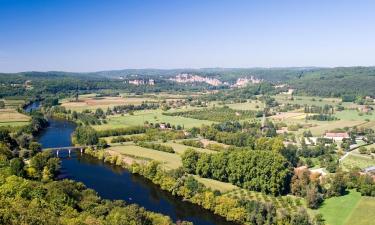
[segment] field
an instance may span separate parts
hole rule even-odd
[[[299,96],[293,96],[293,100],[289,99],[290,95],[282,94],[278,94],[280,95],[276,95],[275,98],[277,102],[286,104],[287,103],[294,104],[307,105],[311,106],[312,105],[320,106],[329,105],[335,105],[341,102],[341,99],[337,98],[323,98],[319,97]]]
[[[375,204],[375,198],[373,197],[361,197],[361,199],[352,212],[350,216],[347,220],[345,224],[348,225],[354,224],[359,225],[366,225],[373,224],[375,220],[375,210],[374,212]]]
[[[367,119],[371,121],[374,121],[375,119],[375,114],[368,115],[366,114],[360,115],[360,113],[356,110],[344,110],[336,113],[335,116],[342,120],[351,121],[363,121]]]
[[[94,126],[95,129],[100,130],[118,128],[139,125],[143,125],[145,121],[152,123],[169,123],[172,125],[180,125],[186,128],[199,127],[203,124],[209,124],[213,123],[212,121],[202,120],[197,120],[197,119],[173,116],[162,115],[162,110],[146,110],[144,111],[138,111],[133,114],[135,115],[126,115],[122,116],[120,115],[112,116],[107,118],[108,123],[96,126]]]
[[[362,169],[372,166],[375,166],[375,160],[370,158],[370,156],[362,155],[354,153],[350,153],[345,159],[341,161],[341,166],[342,164],[343,168],[348,169],[356,167],[358,167]]]
[[[0,126],[22,126],[28,124],[28,122],[30,119],[29,117],[23,114],[19,113],[14,109],[0,109]]]
[[[284,112],[277,114],[268,118],[281,121],[289,119],[294,119],[299,120],[304,119],[306,114],[305,113],[293,112]]]
[[[5,108],[16,108],[20,106],[25,103],[25,101],[20,99],[0,99],[3,100],[5,104]]]
[[[113,151],[129,156],[133,156],[145,158],[155,160],[161,162],[166,169],[175,169],[182,165],[180,157],[176,154],[159,151],[145,148],[130,144],[128,145],[121,145],[115,146],[108,148],[109,151]]]
[[[106,109],[109,107],[113,107],[118,105],[122,105],[131,104],[138,105],[142,103],[144,101],[156,101],[151,98],[141,98],[129,97],[125,98],[121,97],[101,97],[97,98],[91,95],[86,95],[84,96],[80,96],[79,100],[80,101],[76,102],[69,101],[69,99],[65,99],[61,101],[62,105],[63,106],[67,109],[69,109],[77,111],[81,111],[87,109],[94,110],[98,108]]]
[[[264,103],[261,102],[256,100],[254,100],[250,102],[240,103],[227,104],[225,105],[233,109],[238,110],[252,110],[256,111],[263,110],[264,106]]]
[[[197,180],[208,188],[210,188],[213,190],[217,190],[223,193],[226,192],[232,191],[237,189],[240,188],[236,186],[229,183],[218,181],[211,179],[206,178],[202,178],[198,176],[194,175],[194,179],[195,177]]]
[[[168,141],[167,143],[163,143],[164,145],[171,146],[178,154],[182,154],[187,148],[193,149],[199,152],[212,153],[216,153],[216,152],[211,150],[200,148],[199,148],[188,146],[178,143],[178,141],[175,142],[175,143],[172,141]]]
[[[368,224],[373,224],[373,221],[375,221],[375,211],[373,210],[375,206],[375,198],[371,197],[361,197],[360,193],[355,191],[350,191],[350,193],[344,196],[338,197],[333,197],[328,199],[324,201],[323,205],[318,210],[323,216],[326,221],[327,225],[345,225],[359,224],[363,225]]]
[[[318,126],[312,127],[310,129],[313,135],[322,135],[327,131],[333,130],[339,128],[350,127],[357,126],[366,122],[362,121],[348,121],[340,120],[338,121],[312,121]]]

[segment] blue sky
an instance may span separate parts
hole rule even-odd
[[[34,70],[92,71],[113,69],[136,68],[190,68],[213,67],[276,67],[299,66],[332,66],[375,65],[375,1],[353,0],[309,0],[303,1],[281,0],[277,1],[265,0],[261,1],[249,0],[121,0],[0,0],[0,72],[12,72]]]

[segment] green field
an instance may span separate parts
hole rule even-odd
[[[108,148],[108,149],[116,152],[130,156],[134,156],[144,158],[155,160],[161,162],[166,169],[175,169],[181,166],[182,165],[180,156],[176,154],[159,151],[145,148],[134,145],[118,145]]]
[[[323,98],[319,97],[301,96],[293,96],[293,100],[289,99],[290,95],[283,94],[279,94],[275,96],[275,99],[280,103],[286,103],[304,105],[310,105],[323,106],[327,104],[328,105],[335,105],[341,102],[341,99],[337,98]]]
[[[362,155],[353,153],[348,156],[343,160],[341,161],[341,165],[344,169],[348,169],[357,167],[362,169],[367,167],[374,166],[375,166],[375,160],[370,158],[370,156],[366,155]]]
[[[237,110],[252,110],[256,111],[263,110],[264,108],[264,103],[261,103],[263,102],[253,100],[253,101],[250,102],[240,103],[227,104],[225,105],[231,108]]]
[[[108,123],[100,125],[94,126],[93,127],[98,130],[102,130],[109,129],[125,127],[139,125],[143,125],[145,121],[152,123],[169,123],[172,125],[180,125],[186,128],[199,127],[203,124],[212,124],[212,121],[204,120],[199,120],[191,118],[172,116],[162,115],[162,110],[146,110],[144,111],[138,111],[133,114],[135,115],[128,115],[120,116],[122,115],[111,116],[107,118]]]
[[[342,120],[350,121],[361,120],[359,121],[364,121],[367,119],[371,121],[374,121],[375,119],[375,114],[369,115],[365,114],[361,115],[360,114],[357,110],[345,110],[337,112],[336,112],[335,116]]]
[[[337,197],[333,197],[326,200],[325,200],[323,204],[318,210],[323,216],[325,220],[327,225],[342,225],[346,224],[346,223],[355,209],[356,209],[357,205],[361,199],[361,196],[359,192],[354,191],[350,191],[350,193],[344,196]],[[361,220],[361,218],[357,219]],[[353,223],[356,224],[358,223]]]
[[[212,189],[213,190],[217,190],[223,193],[226,192],[232,191],[239,188],[239,187],[236,186],[232,184],[215,180],[206,178],[203,178],[196,175],[194,175],[194,178],[198,179],[197,180],[208,188]]]
[[[177,141],[174,143],[173,141],[169,141],[166,143],[162,143],[165,145],[170,146],[177,152],[175,153],[182,154],[187,148],[193,149],[199,152],[212,153],[216,153],[216,152],[211,150],[200,148],[199,148],[188,146],[178,143],[178,141]]]
[[[20,105],[19,100],[12,100],[14,104],[15,105],[8,105],[6,103],[6,108],[4,109],[0,109],[0,126],[21,126],[26,125],[29,123],[30,119],[30,117],[24,114],[17,112],[15,108],[16,108]]]
[[[348,225],[356,224],[357,225],[365,225],[374,224],[375,222],[375,198],[373,197],[361,197],[360,201],[357,204],[350,216],[347,220],[345,224]]]

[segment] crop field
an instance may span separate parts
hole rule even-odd
[[[312,123],[316,124],[316,126],[310,128],[311,131],[313,135],[322,135],[327,131],[333,130],[339,128],[350,127],[357,126],[366,122],[362,121],[349,121],[339,120],[337,121],[313,121]]]
[[[80,96],[79,101],[77,102],[73,102],[68,99],[64,99],[62,102],[62,106],[63,106],[67,109],[69,109],[77,111],[81,111],[87,109],[96,110],[94,109],[100,108],[105,109],[109,107],[113,107],[118,105],[122,105],[131,104],[138,105],[145,101],[154,102],[155,102],[155,100],[151,98],[143,98],[129,97],[125,98],[121,97],[97,97],[89,95],[90,96]]]
[[[375,210],[374,212],[375,204],[375,198],[373,197],[361,197],[360,201],[357,204],[350,215],[350,217],[346,220],[345,224],[348,225],[356,224],[357,225],[364,225],[373,224],[375,220]]]
[[[212,153],[216,153],[216,152],[211,150],[200,148],[193,147],[184,145],[180,143],[176,142],[174,143],[173,141],[169,141],[166,143],[162,143],[168,146],[171,146],[178,154],[182,154],[187,148],[193,149],[199,152]]]
[[[240,103],[226,104],[226,106],[235,110],[252,110],[256,111],[263,110],[264,108],[264,103],[261,102],[256,100],[254,100],[250,102]]]
[[[211,124],[214,122],[205,120],[201,120],[190,118],[176,116],[172,116],[162,115],[162,110],[146,110],[144,111],[138,111],[133,114],[135,115],[126,115],[122,116],[120,115],[112,116],[107,118],[107,124],[105,124],[94,126],[95,129],[100,130],[111,129],[139,125],[143,125],[146,120],[150,123],[169,123],[172,125],[180,125],[186,128],[199,127],[203,124]]]
[[[30,119],[29,117],[23,114],[19,113],[14,109],[0,109],[0,126],[19,126],[26,125]]]
[[[300,104],[301,105],[310,105],[323,106],[327,104],[328,105],[335,105],[341,102],[341,99],[337,98],[324,98],[318,97],[298,96],[293,96],[293,100],[289,99],[290,95],[280,94],[275,96],[276,101],[280,103]]]
[[[217,107],[213,108],[205,108],[196,110],[175,112],[171,112],[165,113],[170,116],[174,116],[190,118],[202,120],[209,120],[219,122],[238,120],[254,119],[255,117],[255,113],[254,111],[244,110],[235,110],[228,107]]]
[[[282,121],[287,119],[291,119],[302,120],[304,119],[306,115],[305,113],[295,112],[283,112],[269,117],[270,119]]]
[[[336,113],[335,116],[342,120],[351,121],[364,121],[367,119],[371,121],[375,121],[375,114],[369,114],[371,115],[366,114],[362,114],[362,115],[356,110],[344,110]]]
[[[318,210],[323,216],[326,221],[326,224],[331,225],[357,224],[362,220],[367,220],[364,218],[356,218],[360,220],[353,223],[347,223],[352,219],[353,213],[358,210],[357,205],[361,200],[361,193],[354,191],[350,191],[350,193],[346,195],[338,197],[333,197],[325,200],[322,205]],[[359,215],[358,213],[355,214]]]
[[[0,99],[3,100],[5,104],[5,108],[16,108],[20,106],[25,103],[25,101],[21,99]]]
[[[375,129],[375,121],[371,121],[364,123],[357,127],[364,128],[368,128]]]
[[[123,145],[119,146],[115,146],[108,148],[108,150],[117,152],[121,154],[124,154],[128,156],[133,156],[150,159],[155,160],[161,162],[166,169],[175,169],[182,165],[180,156],[176,154],[159,151],[145,148],[134,145]]]
[[[358,167],[362,169],[367,167],[374,166],[375,166],[375,160],[370,158],[370,156],[352,153],[349,155],[344,159],[340,162],[343,168],[348,169],[356,167]]]

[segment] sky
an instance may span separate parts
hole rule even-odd
[[[82,72],[134,68],[164,68],[257,67],[322,66],[326,67],[343,66],[375,66],[375,1],[371,0],[254,0],[0,0],[0,72],[41,71],[57,70]]]

